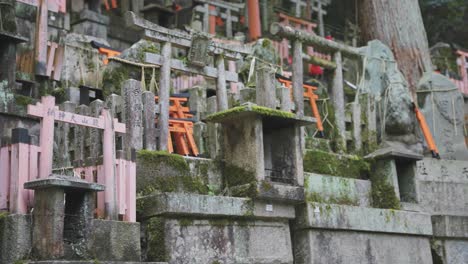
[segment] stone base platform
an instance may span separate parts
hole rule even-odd
[[[218,263],[264,263],[293,264],[293,257],[289,221],[295,217],[295,210],[293,205],[282,204],[264,201],[257,202],[244,198],[200,195],[181,193],[165,193],[157,195],[149,196],[137,203],[143,205],[144,218],[142,220],[142,257],[147,261],[166,261],[170,263],[191,263],[195,264]]]
[[[420,213],[394,210],[380,209],[341,205],[312,203],[297,207],[297,218],[295,222],[293,234],[295,260],[297,264],[314,263],[329,264],[336,263],[397,263],[401,264],[432,263],[430,244],[430,238],[433,233],[430,215]]]

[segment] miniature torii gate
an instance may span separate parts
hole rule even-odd
[[[64,122],[77,125],[104,130],[103,135],[103,164],[105,179],[105,212],[108,219],[117,220],[117,192],[116,181],[114,139],[114,132],[122,133],[126,132],[125,124],[117,122],[117,119],[113,119],[108,109],[103,109],[100,117],[96,118],[77,114],[70,112],[61,111],[55,104],[55,97],[51,96],[46,96],[41,98],[41,102],[34,105],[28,105],[27,113],[32,116],[41,118],[40,143],[40,153],[39,178],[46,178],[52,173],[54,126],[55,121]]]
[[[327,6],[330,2],[329,0],[307,0],[310,1],[312,11],[318,12],[317,13],[319,28],[319,33],[322,37],[325,35],[324,28],[323,16],[327,14],[326,10],[323,10],[323,6]],[[307,1],[301,0],[291,0],[289,1],[295,4],[295,16],[297,17],[301,17],[301,10],[302,8],[307,6]]]
[[[232,15],[232,13],[240,13],[240,11],[244,6],[244,4],[240,4],[232,3],[221,1],[205,1],[199,0],[200,3],[204,3],[204,6],[195,6],[195,11],[199,12],[203,14],[203,29],[204,31],[214,35],[215,33],[215,18],[218,17],[226,21],[226,37],[232,38],[233,34],[232,25],[233,22],[238,22],[241,20],[237,17]],[[225,9],[225,12],[217,11],[215,7]]]
[[[160,128],[159,141],[159,148],[162,150],[168,150],[167,139],[169,135],[169,104],[170,82],[170,73],[172,69],[188,73],[201,75],[210,78],[217,79],[217,107],[219,111],[228,109],[226,82],[238,82],[238,73],[225,70],[225,60],[237,60],[242,58],[242,55],[251,54],[250,46],[242,45],[233,45],[215,42],[200,34],[189,33],[178,30],[171,30],[157,25],[138,17],[132,12],[128,12],[125,17],[127,26],[137,30],[144,29],[143,38],[148,40],[161,43],[161,55],[150,53],[145,54],[146,63],[156,64],[160,66],[159,99],[159,117],[158,124]],[[171,58],[171,50],[173,46],[185,49],[190,49],[189,54],[189,62],[187,65],[181,60]],[[216,67],[206,66],[207,63],[208,53],[214,54]],[[195,35],[200,36],[195,39]]]
[[[361,58],[357,48],[338,43],[294,28],[277,23],[273,23],[270,28],[270,34],[288,39],[293,42],[293,58],[292,69],[293,95],[296,106],[298,116],[303,116],[303,60],[307,58],[303,55],[303,44],[307,45],[311,45],[315,48],[327,52],[332,52],[334,63],[327,66],[334,69],[334,75],[332,85],[332,94],[335,111],[335,118],[340,139],[343,146],[346,146],[345,109],[343,83],[343,74],[342,55],[353,58]],[[309,56],[311,59],[313,56]]]

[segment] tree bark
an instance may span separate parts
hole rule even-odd
[[[358,8],[360,13],[359,17],[362,36],[362,40],[367,41],[374,39],[378,39],[390,47],[394,54],[400,70],[403,74],[408,82],[410,91],[415,95],[416,86],[425,71],[432,71],[432,65],[429,50],[427,36],[424,26],[418,0],[359,0],[359,4]]]

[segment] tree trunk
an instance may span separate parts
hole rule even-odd
[[[408,82],[410,91],[415,95],[416,86],[424,71],[432,71],[432,65],[429,50],[427,36],[424,26],[418,0],[359,0],[359,4],[358,8],[360,13],[359,17],[362,36],[362,40],[367,41],[374,39],[378,39],[390,47],[394,54],[400,70],[403,74]]]

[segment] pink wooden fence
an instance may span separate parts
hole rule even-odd
[[[458,51],[457,50],[457,54],[459,57],[457,61],[457,64],[459,68],[459,73],[461,77],[461,80],[457,80],[453,79],[452,80],[463,94],[468,94],[468,60],[467,62],[468,56],[468,52]]]
[[[118,219],[117,215],[122,215],[124,221],[136,222],[136,166],[134,161],[115,158],[115,145],[114,140],[115,132],[125,133],[125,125],[112,118],[108,109],[103,109],[101,115],[96,118],[59,110],[55,103],[55,98],[51,96],[45,96],[37,105],[28,105],[28,114],[41,118],[40,147],[23,143],[19,143],[6,146],[0,149],[0,209],[5,209],[13,213],[20,213],[25,214],[33,205],[33,191],[26,190],[22,187],[25,182],[39,178],[47,178],[52,172],[54,125],[56,121],[103,130],[103,165],[73,169],[79,176],[89,182],[96,182],[105,185],[105,191],[98,194],[98,203],[97,210],[98,216],[114,220]]]
[[[32,206],[34,195],[33,191],[24,189],[23,184],[28,181],[38,179],[38,170],[39,164],[38,160],[39,152],[39,147],[33,145],[22,143],[16,143],[0,148],[0,210],[7,210],[13,213],[26,214]]]

